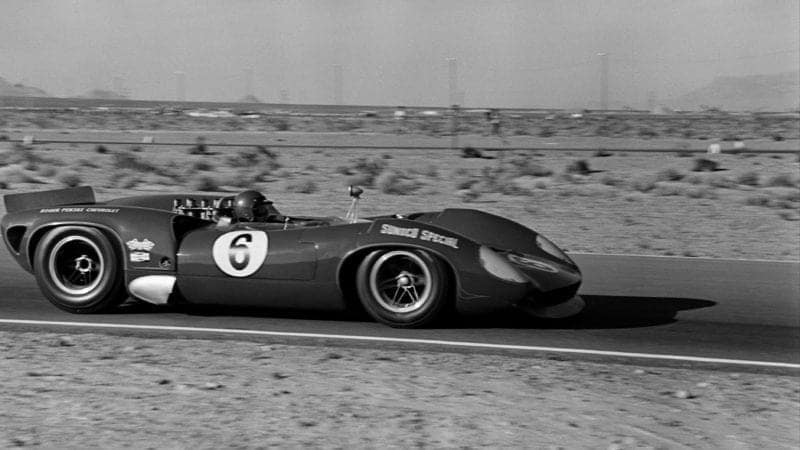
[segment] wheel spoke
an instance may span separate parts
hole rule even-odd
[[[424,275],[419,275],[409,274],[409,279],[410,277],[412,281],[414,286],[423,286],[427,284]]]
[[[400,287],[396,287],[393,295],[391,301],[392,304],[397,304],[397,303],[402,296],[402,290]]]
[[[392,287],[396,287],[397,285],[397,280],[393,278],[382,281],[378,285],[378,289],[383,290],[385,290]]]
[[[80,277],[81,273],[76,270],[72,270],[66,278],[67,281],[71,283],[75,284]]]
[[[432,278],[426,261],[413,251],[403,250],[395,250],[388,252],[377,260],[370,275],[370,287],[375,298],[384,308],[394,313],[409,314],[422,308],[430,299],[430,294]]]
[[[415,303],[419,301],[419,296],[415,286],[411,285],[407,290],[408,290],[409,294],[412,298],[412,302]]]
[[[401,294],[396,304],[399,306],[407,306],[414,303],[413,297],[411,297],[410,292],[409,292],[407,287],[401,287]],[[405,298],[408,297],[407,301],[400,301]]]

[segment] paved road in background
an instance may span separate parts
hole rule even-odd
[[[790,262],[728,260],[582,254],[573,255],[586,276],[581,292],[587,301],[587,310],[578,318],[561,322],[533,320],[506,310],[481,317],[464,317],[444,328],[417,330],[398,330],[365,320],[310,313],[290,313],[277,311],[207,308],[178,309],[169,307],[127,306],[112,314],[72,315],[58,310],[43,298],[32,275],[20,270],[4,248],[0,253],[0,319],[214,328],[279,332],[441,340],[509,345],[547,347],[790,363],[800,364],[800,264]],[[267,336],[266,340],[307,344],[328,343],[325,339]],[[126,331],[133,334],[158,336],[173,335],[199,337],[195,333],[152,330]],[[18,329],[39,330],[41,326],[0,323],[0,330]],[[199,336],[211,339],[239,339],[243,337],[224,333],[210,333]],[[400,343],[392,346],[416,348],[414,344]],[[93,329],[89,332],[120,332],[112,330]],[[370,346],[391,344],[368,342]]]
[[[404,150],[444,150],[469,146],[488,151],[506,151],[523,150],[528,151],[593,152],[600,148],[612,151],[639,152],[666,152],[673,153],[679,150],[695,153],[705,153],[712,141],[702,140],[681,140],[681,144],[677,146],[675,139],[667,138],[640,139],[632,138],[572,137],[507,136],[503,141],[495,136],[485,136],[477,134],[461,135],[454,140],[449,136],[429,136],[413,134],[360,133],[344,132],[203,131],[139,130],[60,130],[35,129],[31,130],[13,130],[7,134],[12,141],[21,141],[27,136],[33,137],[35,142],[45,146],[49,143],[63,147],[73,143],[131,146],[145,146],[162,147],[177,146],[187,148],[195,144],[197,136],[203,136],[209,149],[261,145],[277,148],[321,149]],[[788,139],[780,142],[769,139],[752,139],[747,141],[747,153],[800,153],[800,142],[796,139]],[[734,151],[733,142],[718,142],[723,153]]]

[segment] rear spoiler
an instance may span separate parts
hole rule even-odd
[[[96,200],[92,187],[88,186],[81,186],[82,187],[37,192],[13,194],[8,194],[4,196],[4,201],[7,214],[21,211],[53,206],[76,204],[94,204]]]

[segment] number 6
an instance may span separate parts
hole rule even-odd
[[[235,270],[240,271],[246,268],[250,258],[250,247],[252,243],[252,236],[248,234],[244,234],[238,236],[232,240],[229,252],[229,260],[231,265]]]
[[[268,235],[262,231],[235,231],[226,233],[218,237],[213,244],[212,253],[213,259],[217,267],[225,274],[235,277],[246,277],[252,275],[261,268],[268,252]]]

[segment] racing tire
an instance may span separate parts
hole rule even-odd
[[[359,300],[369,315],[377,321],[398,328],[417,328],[426,326],[436,321],[448,305],[448,282],[446,271],[438,259],[426,251],[399,248],[373,251],[362,261],[357,270],[356,279]]]
[[[45,297],[57,307],[71,313],[82,314],[97,313],[120,304],[127,296],[118,255],[108,238],[100,231],[94,228],[75,226],[56,228],[47,232],[38,244],[34,252],[33,269],[38,284]]]

